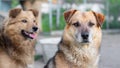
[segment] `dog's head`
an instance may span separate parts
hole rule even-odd
[[[6,35],[11,36],[16,35],[17,37],[17,35],[22,37],[23,38],[28,39],[32,39],[36,38],[38,31],[39,33],[38,21],[37,23],[38,11],[37,10],[29,9],[31,10],[24,11],[21,9],[18,8],[10,10],[9,14],[9,18],[8,19],[4,26],[4,30],[5,34],[8,34]]]
[[[80,43],[90,43],[95,41],[93,40],[99,39],[97,38],[101,39],[101,27],[103,23],[104,19],[104,15],[102,14],[91,11],[85,12],[81,12],[77,10],[69,10],[70,11],[66,11],[64,14],[64,16],[66,23],[65,31],[64,32],[67,37],[67,39],[74,41],[76,41]]]

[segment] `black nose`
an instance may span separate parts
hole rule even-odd
[[[38,27],[33,27],[33,29],[32,27],[33,31],[37,31],[38,29]]]
[[[83,39],[83,40],[87,40],[89,36],[89,33],[87,31],[86,33],[82,33],[81,36]]]

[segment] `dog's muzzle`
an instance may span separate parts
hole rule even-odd
[[[35,27],[31,27],[33,28],[29,31],[23,30],[21,30],[21,34],[26,38],[35,39],[37,36],[36,32],[38,31],[38,27],[34,26]]]
[[[89,33],[87,32],[83,32],[85,33],[81,33],[82,41],[84,43],[88,43],[89,41]]]

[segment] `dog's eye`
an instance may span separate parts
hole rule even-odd
[[[79,27],[80,26],[79,22],[77,22],[73,24],[75,27]]]
[[[27,20],[22,20],[23,23],[27,23]]]
[[[91,27],[95,25],[94,23],[90,22],[89,23],[90,28]]]

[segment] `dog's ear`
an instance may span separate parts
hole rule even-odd
[[[33,9],[29,9],[29,11],[32,11],[35,17],[38,17],[39,13],[38,10]]]
[[[9,15],[9,17],[13,18],[17,18],[15,17],[20,13],[22,9],[18,8],[17,8],[10,10]]]
[[[68,23],[69,23],[70,18],[72,17],[77,10],[75,9],[70,9],[72,10],[65,11],[64,14],[64,18],[67,24]]]
[[[100,26],[102,26],[103,23],[105,19],[105,16],[103,14],[94,12],[95,11],[92,11],[94,15],[95,16],[97,21]]]

